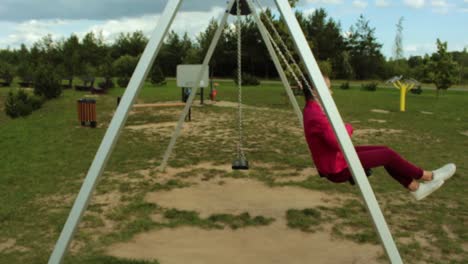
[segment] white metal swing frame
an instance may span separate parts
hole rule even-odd
[[[157,27],[144,51],[104,137],[93,161],[58,240],[48,262],[50,264],[58,264],[62,262],[84,212],[88,205],[99,179],[102,174],[132,107],[143,85],[147,75],[160,49],[164,39],[180,7],[182,0],[169,0],[164,10]],[[317,91],[327,116],[331,123],[355,181],[358,185],[386,253],[391,263],[403,263],[395,243],[355,150],[350,138],[347,133],[342,119],[327,87],[324,79],[291,7],[287,0],[274,0],[285,22],[308,74]],[[277,69],[301,126],[303,126],[302,113],[292,91],[274,48],[271,42],[266,29],[259,17],[253,4],[252,0],[245,0],[248,4],[272,59]],[[199,87],[196,86],[188,99],[160,167],[164,169],[181,130],[185,118],[192,104]],[[226,12],[220,22],[212,42],[203,61],[203,65],[208,65],[227,21],[231,8],[236,0],[229,0]],[[198,85],[204,73],[203,69],[198,76],[198,81],[194,82]]]

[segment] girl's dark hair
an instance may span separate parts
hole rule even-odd
[[[302,84],[303,91],[304,97],[304,98],[306,102],[314,99],[314,97],[311,91],[308,87],[311,86],[310,88],[313,89],[315,88],[312,86],[312,82],[311,82],[309,77],[307,75],[306,80],[307,78],[307,84],[303,79]]]
[[[315,89],[315,88],[309,77],[310,76],[306,76],[306,79],[308,83],[309,84],[311,89],[309,89],[307,83],[306,84],[303,80],[302,82],[303,90],[304,97],[306,102],[314,99],[314,95],[311,92],[311,90]],[[328,75],[323,75],[324,78],[329,78]]]

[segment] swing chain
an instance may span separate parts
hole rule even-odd
[[[291,74],[293,78],[296,82],[298,86],[302,89],[302,84],[299,78],[294,70],[288,62],[284,55],[281,51],[280,47],[277,44],[274,39],[268,31],[266,31],[267,35],[276,51],[279,55],[281,59]]]
[[[242,114],[243,116],[242,109],[242,45],[242,38],[241,29],[242,25],[241,16],[241,0],[236,0],[237,10],[237,35],[238,55],[237,53],[238,65],[237,75],[238,81],[238,126],[239,136],[237,148],[237,152],[238,158],[245,159],[245,155],[243,149],[243,137]]]
[[[307,88],[308,89],[312,92],[314,93],[311,85],[305,76],[303,72],[291,53],[288,47],[277,30],[272,20],[266,13],[265,9],[264,9],[260,0],[255,0],[255,2],[260,9],[266,19],[267,23],[271,29],[272,29],[275,36],[285,51],[289,59],[292,63],[294,67],[299,73],[303,82],[306,86],[307,87],[303,87],[302,83],[299,82],[298,84],[301,89]],[[277,50],[281,57],[285,57],[274,40],[271,41],[279,48]],[[289,65],[288,64],[288,69],[293,70],[291,66]],[[295,78],[297,82],[298,80],[297,75]],[[267,31],[269,35],[273,38],[269,32]]]

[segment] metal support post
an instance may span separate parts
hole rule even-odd
[[[227,22],[229,16],[229,12],[234,4],[235,0],[231,0],[228,4],[227,9],[218,26],[217,30],[215,34],[205,57],[203,63],[202,69],[201,69],[194,86],[193,90],[188,99],[185,107],[180,117],[175,130],[172,136],[168,147],[163,157],[163,160],[160,166],[160,170],[164,171],[167,165],[167,163],[175,145],[177,140],[180,135],[186,115],[188,114],[189,110],[192,105],[201,81],[206,70],[217,45]]]
[[[304,34],[287,0],[275,0],[277,6],[284,19],[298,51],[306,67],[308,73],[314,85],[317,89],[320,99],[330,122],[336,135],[355,181],[358,185],[368,210],[375,225],[378,234],[389,259],[394,264],[398,264],[403,263],[395,243],[376,199],[354,147],[344,125],[335,103],[329,91],[316,61],[307,42]]]
[[[182,0],[169,0],[158,24],[133,74],[128,86],[105,135],[98,150],[74,204],[63,229],[48,262],[50,264],[57,264],[61,263],[64,257],[75,232],[83,214],[86,209],[99,178],[102,174],[115,144],[136,98],[156,57],[171,24],[180,6]]]

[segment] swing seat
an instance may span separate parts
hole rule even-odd
[[[372,171],[371,169],[365,169],[366,176],[369,177],[371,176],[373,172]],[[354,178],[352,176],[349,180],[349,183],[354,186],[355,184]]]
[[[235,170],[247,170],[249,169],[249,165],[247,160],[244,158],[237,158],[239,159],[235,159],[232,163],[232,169]]]

